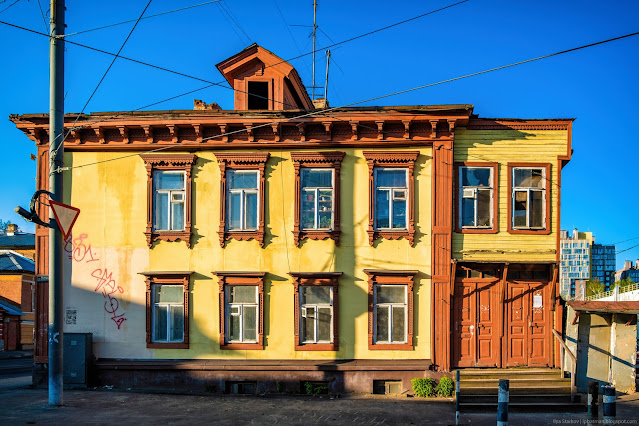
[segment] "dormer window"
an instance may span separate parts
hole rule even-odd
[[[269,83],[265,81],[247,81],[248,101],[247,109],[252,110],[265,110],[269,109]]]

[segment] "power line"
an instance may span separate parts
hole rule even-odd
[[[631,241],[638,239],[639,239],[639,236],[625,240],[614,243],[611,245],[616,245],[621,244],[626,242]]]
[[[42,8],[40,0],[37,0],[38,5],[43,21],[45,27],[45,31],[48,33],[49,32],[49,28],[46,21],[45,15]]]
[[[11,4],[2,10],[0,11],[0,15],[1,14],[19,2],[21,0],[17,0],[15,1]]]
[[[258,125],[251,127],[255,129],[291,121],[302,118],[320,115],[330,115],[329,112],[357,105],[406,93],[475,76],[536,61],[547,58],[607,43],[634,36],[639,35],[639,31],[605,40],[561,51],[514,63],[468,74],[461,76],[419,86],[351,103],[338,107],[334,107],[313,111],[284,119]],[[138,153],[76,166],[66,167],[63,170],[68,170],[108,162],[139,155]],[[187,142],[176,145],[171,145],[143,152],[150,153],[166,150],[172,148],[179,148],[196,142],[197,141]],[[201,139],[203,141],[247,131],[243,129],[238,130],[225,133]]]
[[[247,33],[241,25],[235,18],[231,11],[230,6],[228,8],[222,0],[218,5],[228,16],[243,34],[250,43],[252,42],[252,39]]]
[[[290,29],[290,27],[284,15],[281,10],[277,1],[278,0],[273,0],[274,3],[279,14],[282,19],[289,34],[299,54],[303,53],[302,52],[294,36]],[[308,73],[310,74],[311,72],[309,68],[308,69],[308,65],[304,60],[303,63],[306,68]]]
[[[618,251],[614,254],[619,254],[630,250],[635,248],[639,247],[639,244],[636,245],[631,247],[620,251]]]
[[[167,11],[144,17],[140,20],[148,19],[172,13],[194,8],[218,2],[222,0],[213,0],[202,3],[173,10]],[[134,22],[137,20],[133,19],[116,23],[94,28],[67,34],[64,35],[64,37],[68,37],[94,31],[108,28],[121,25],[128,23]]]

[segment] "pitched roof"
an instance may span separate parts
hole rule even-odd
[[[10,300],[0,296],[0,311],[8,313],[10,315],[15,315],[19,316],[23,315],[23,311],[21,309],[19,305],[18,305],[14,302]]]
[[[6,249],[30,247],[35,248],[35,235],[28,233],[16,233],[13,235],[0,235],[0,248]]]
[[[0,250],[0,272],[18,272],[35,273],[35,262],[13,251],[9,250]]]

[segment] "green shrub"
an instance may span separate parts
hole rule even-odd
[[[413,378],[411,381],[413,391],[416,396],[423,397],[431,397],[435,395],[436,381],[431,378]]]
[[[441,397],[452,397],[455,387],[455,382],[450,377],[444,376],[440,380],[435,389],[436,394]]]

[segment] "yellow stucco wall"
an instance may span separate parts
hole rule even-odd
[[[341,171],[341,240],[338,248],[332,240],[317,241],[305,240],[299,248],[295,246],[292,233],[294,218],[294,168],[288,151],[272,151],[266,171],[265,223],[266,229],[265,247],[261,249],[256,241],[228,241],[224,249],[219,245],[220,169],[212,151],[195,152],[198,158],[193,171],[193,219],[194,237],[191,250],[182,242],[158,242],[149,250],[145,240],[147,176],[143,161],[138,155],[75,169],[66,175],[65,201],[82,210],[74,228],[74,242],[67,245],[68,257],[66,267],[72,268],[71,280],[66,283],[65,308],[77,311],[76,324],[65,324],[66,332],[93,332],[96,356],[132,358],[257,358],[280,359],[424,359],[433,357],[430,346],[431,180],[431,148],[422,148],[415,169],[415,248],[405,240],[378,240],[372,248],[367,237],[369,198],[368,166],[360,149],[346,149]],[[366,268],[381,269],[416,269],[414,301],[414,351],[368,351],[367,284]],[[220,350],[218,280],[212,271],[237,271],[268,271],[265,285],[264,350]],[[344,272],[339,281],[339,352],[294,351],[294,311],[291,272]],[[140,271],[195,271],[190,284],[190,349],[147,349],[145,341],[145,283]],[[75,166],[122,157],[122,153],[75,152],[65,154],[66,164]],[[123,290],[117,293],[117,307],[100,293],[101,278],[105,275]],[[119,327],[114,316],[125,313]]]
[[[455,137],[454,162],[499,162],[499,185],[498,216],[499,232],[495,234],[469,234],[453,233],[453,257],[462,260],[495,261],[518,261],[523,262],[556,260],[558,188],[558,175],[561,171],[557,169],[558,156],[566,155],[568,131],[498,130],[467,130],[462,128],[457,131]],[[507,164],[514,162],[551,163],[551,173],[546,187],[551,196],[550,221],[550,235],[533,235],[509,234],[507,230],[509,218],[507,214],[508,202],[508,171]]]

